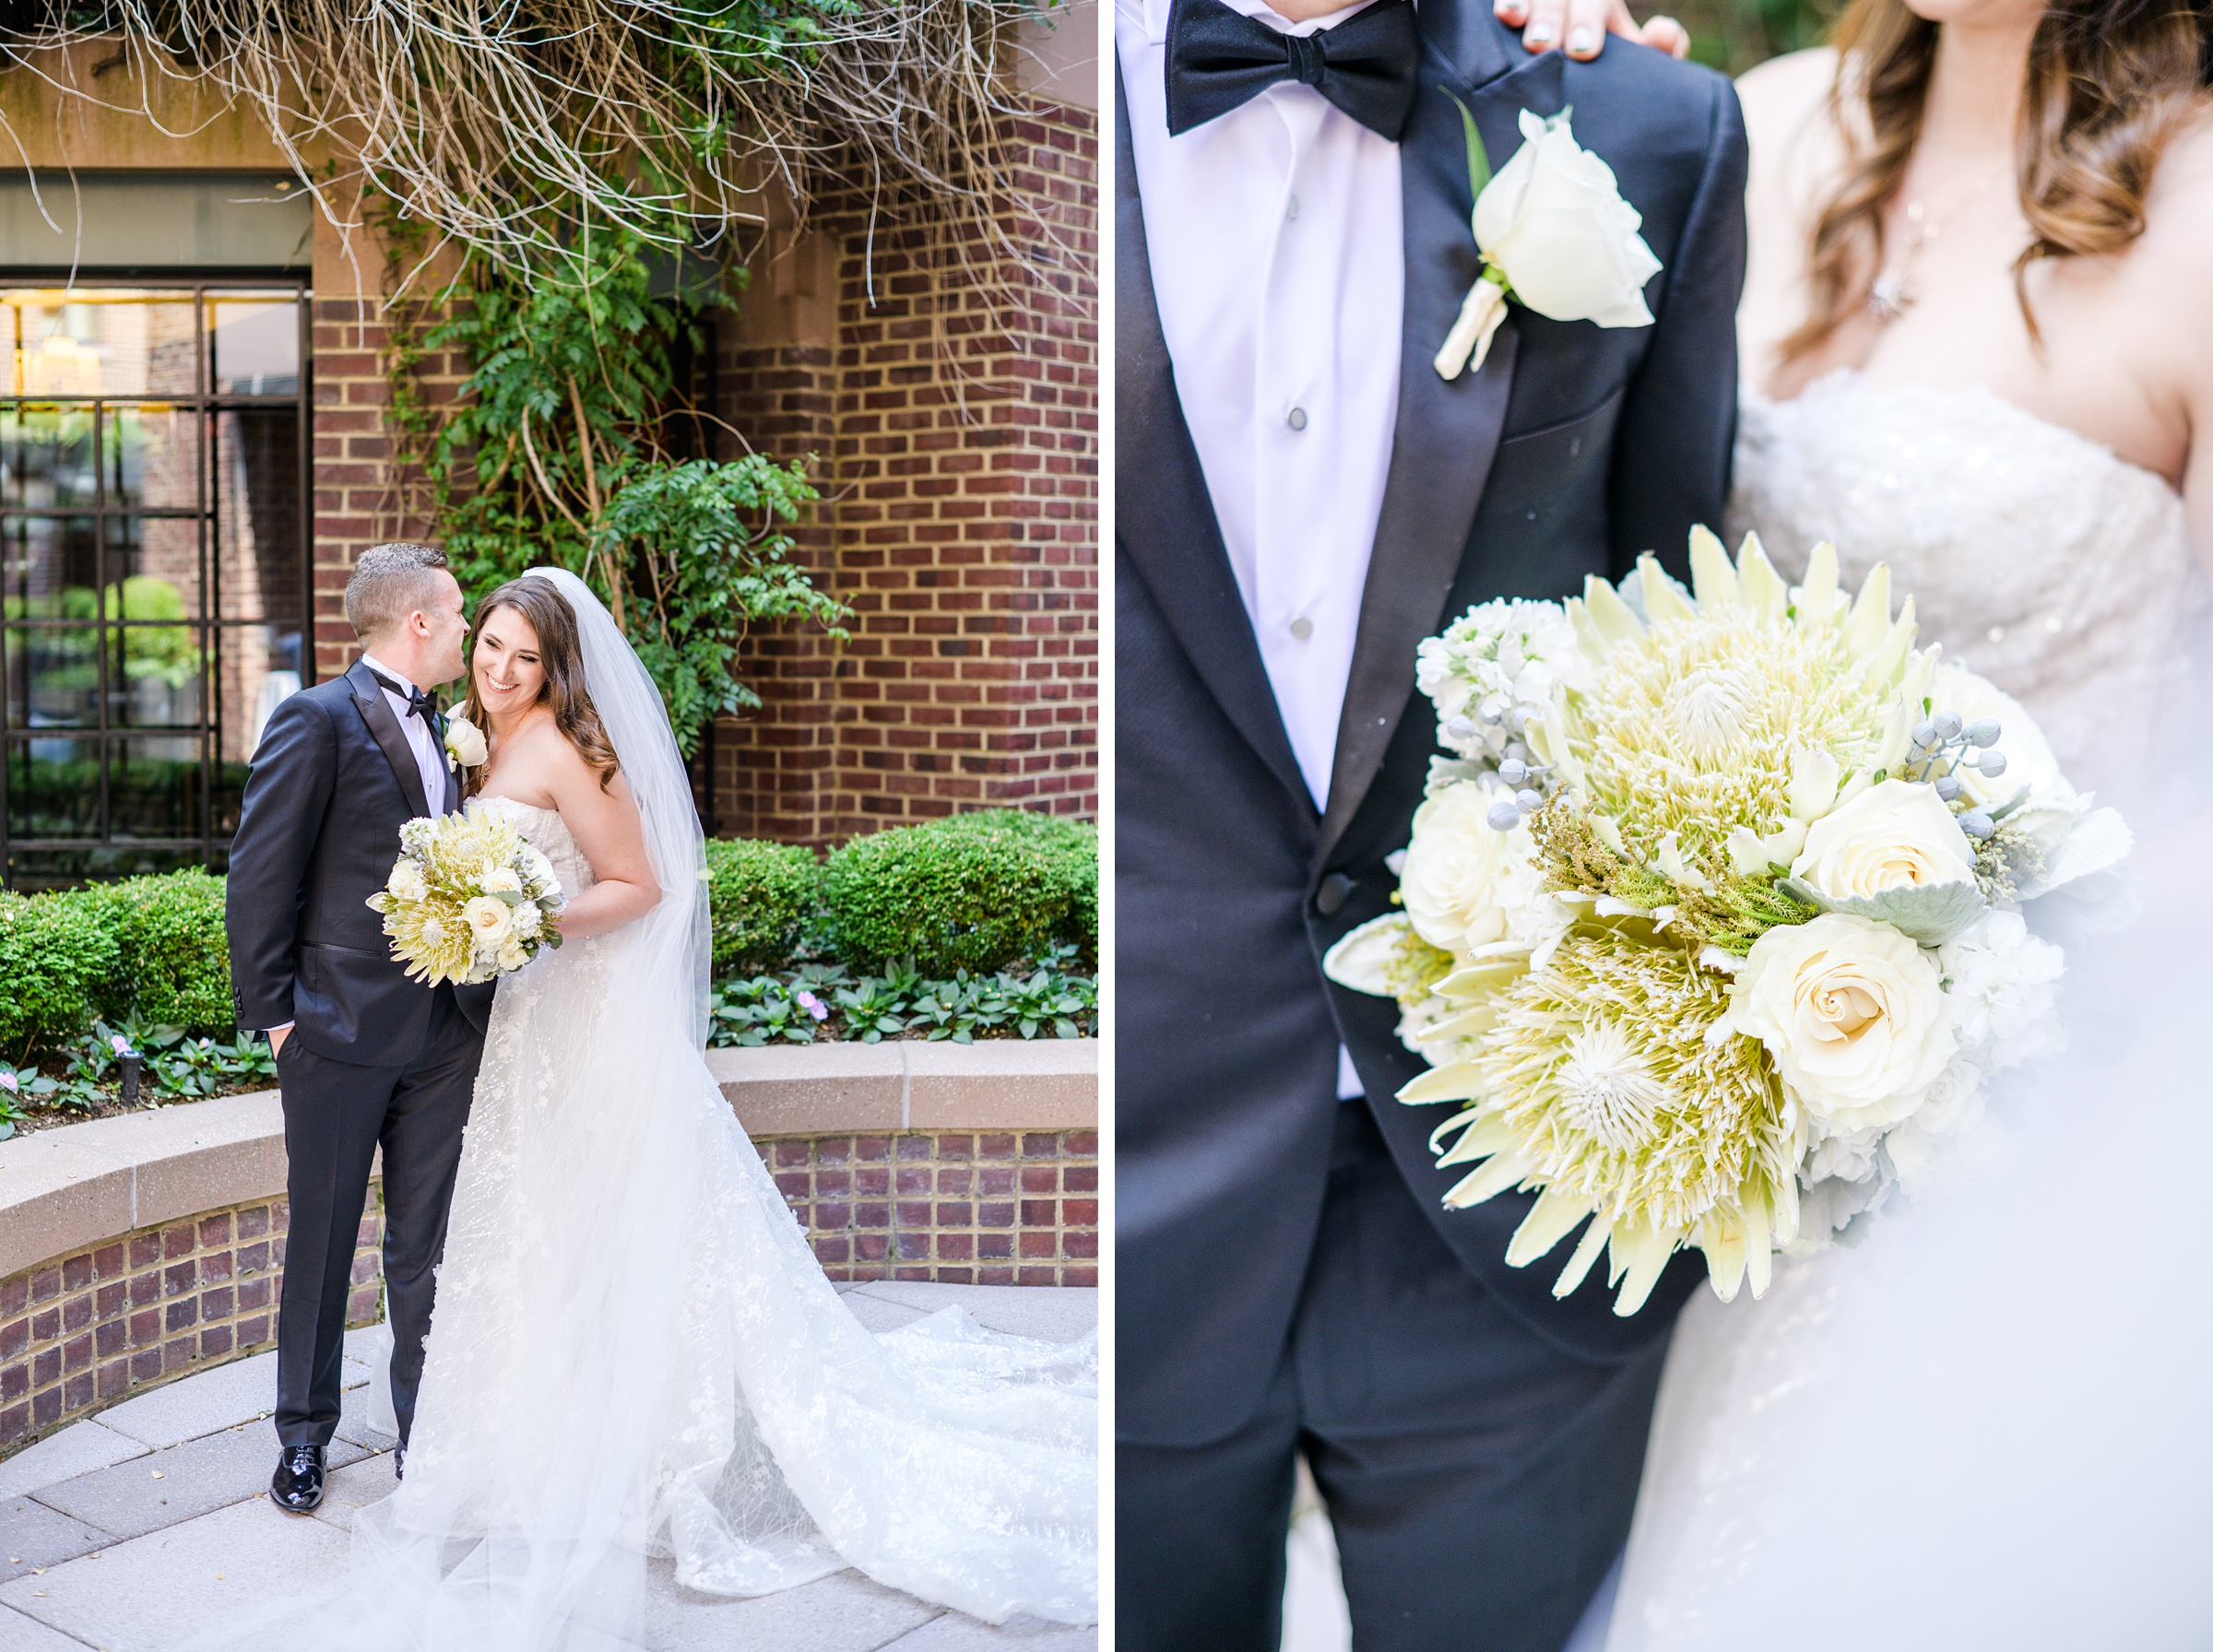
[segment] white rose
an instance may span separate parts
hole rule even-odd
[[[503,902],[491,895],[479,895],[466,903],[463,909],[464,919],[479,950],[495,948],[508,937],[512,928],[512,909]]]
[[[444,742],[445,749],[457,764],[464,767],[482,766],[488,760],[488,748],[484,735],[467,718],[456,714],[448,715]]]
[[[396,863],[386,885],[388,892],[402,902],[410,903],[420,901],[428,894],[427,883],[419,866],[411,859],[403,858]]]
[[[1956,1051],[1947,1002],[1934,961],[1910,938],[1886,925],[1847,914],[1828,913],[1806,924],[1771,928],[1755,943],[1731,989],[1731,1006],[1714,1032],[1757,1037],[1769,1051],[1785,1083],[1813,1118],[1837,1132],[1896,1124],[1912,1113]]]
[[[523,891],[523,879],[511,867],[498,866],[488,868],[479,879],[483,893],[493,895],[511,893],[520,895]]]
[[[500,968],[504,972],[511,972],[522,968],[529,960],[529,954],[520,941],[511,937],[499,947],[497,956]]]
[[[1639,235],[1640,215],[1621,197],[1611,168],[1575,141],[1567,112],[1545,119],[1525,109],[1519,117],[1524,143],[1487,183],[1474,204],[1473,230],[1478,248],[1505,273],[1515,295],[1533,312],[1556,321],[1591,321],[1603,327],[1643,326],[1653,323],[1641,291],[1662,266]]]
[[[1479,785],[1464,782],[1450,785],[1422,804],[1414,816],[1413,835],[1401,878],[1401,896],[1417,934],[1431,945],[1457,952],[1500,939],[1507,934],[1507,917],[1499,897],[1499,879],[1516,856],[1512,840],[1523,831],[1502,834],[1489,826],[1485,819],[1497,795]]]
[[[1890,891],[1973,880],[1975,867],[1972,846],[1952,813],[1930,785],[1893,779],[1881,782],[1811,825],[1802,852],[1792,866],[1793,874],[1834,901],[1868,897]]]

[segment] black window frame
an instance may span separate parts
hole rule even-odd
[[[215,466],[219,461],[218,417],[225,411],[294,407],[296,420],[300,612],[299,675],[303,690],[317,682],[316,639],[312,278],[302,269],[45,269],[0,267],[0,290],[132,289],[191,296],[195,308],[195,391],[84,395],[16,393],[11,374],[0,391],[0,410],[80,406],[92,409],[96,490],[90,506],[33,509],[0,502],[0,542],[17,519],[91,519],[98,595],[91,621],[12,620],[0,610],[0,637],[9,640],[37,630],[90,630],[97,642],[99,716],[95,728],[50,731],[50,736],[95,737],[99,757],[98,832],[94,835],[63,838],[14,836],[10,786],[16,753],[41,736],[35,728],[16,726],[9,670],[0,667],[0,887],[18,887],[18,855],[139,851],[177,859],[196,851],[199,865],[213,870],[226,864],[231,834],[216,831],[216,805],[224,725],[220,674],[220,633],[281,622],[291,615],[225,619],[216,550],[219,532]],[[199,615],[185,621],[200,654],[200,710],[195,726],[149,732],[116,723],[112,716],[110,675],[111,634],[133,623],[120,613],[110,621],[106,599],[111,521],[189,520],[196,523]],[[150,402],[190,409],[195,432],[196,508],[130,506],[109,503],[110,480],[100,437],[111,405]],[[271,395],[217,394],[211,373],[207,297],[245,296],[258,289],[275,297],[288,293],[297,308],[299,372],[293,393]],[[115,836],[111,778],[127,738],[150,732],[167,732],[196,738],[199,745],[198,832],[189,837]]]

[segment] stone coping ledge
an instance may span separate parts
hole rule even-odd
[[[285,1191],[286,1163],[278,1092],[269,1091],[183,1103],[28,1134],[0,1143],[0,1279],[110,1237]],[[1095,1039],[1027,1041],[842,1043],[709,1051],[707,1064],[750,1134],[757,1137],[884,1133],[902,1130],[1067,1130],[1096,1126],[1098,1047]]]
[[[1063,1130],[1095,1128],[1098,1121],[1098,1040],[1044,1038],[957,1043],[913,1041],[770,1045],[708,1051],[706,1062],[750,1134],[756,1137],[956,1130]]]

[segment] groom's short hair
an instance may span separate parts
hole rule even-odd
[[[356,560],[346,588],[344,603],[346,616],[360,641],[384,634],[403,622],[411,612],[430,609],[438,591],[434,572],[449,568],[444,553],[436,548],[408,541],[380,544],[364,550]]]

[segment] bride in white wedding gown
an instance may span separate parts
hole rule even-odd
[[[1781,1266],[1764,1301],[1695,1295],[1675,1333],[1606,1652],[1736,1647],[2185,1651],[2213,1646],[2213,1319],[2201,1300],[2204,1186],[2213,1164],[2213,1061],[2204,1009],[2213,992],[2213,793],[2196,667],[2206,653],[2206,578],[2190,545],[2213,547],[2213,153],[2199,82],[2201,10],[2077,0],[1856,0],[1835,53],[1809,52],[1755,70],[1742,87],[1753,148],[1752,268],[1742,319],[1746,376],[1732,526],[1755,529],[1786,575],[1829,538],[1854,583],[1878,560],[1916,600],[1922,640],[1970,663],[2033,712],[2072,782],[2130,816],[2146,900],[2133,926],[2068,937],[2067,1054],[1994,1083],[1985,1127],[1911,1210],[1894,1200],[1854,1247]],[[2013,287],[2016,253],[2035,242],[2023,283],[2034,336]]]
[[[708,936],[702,838],[687,779],[654,686],[603,608],[573,574],[536,569],[534,601],[562,601],[574,617],[586,686],[623,783],[613,794],[635,799],[636,818],[611,834],[511,796],[487,796],[553,864],[572,901],[596,880],[578,839],[626,843],[650,913],[544,954],[500,983],[460,1162],[410,1446],[398,1492],[356,1516],[349,1578],[317,1601],[277,1607],[219,1642],[397,1652],[606,1652],[643,1646],[648,1557],[672,1558],[677,1583],[715,1595],[763,1595],[855,1565],[882,1583],[996,1622],[1021,1612],[1071,1623],[1095,1620],[1096,1595],[1096,1337],[1067,1348],[993,1335],[954,1309],[875,1337],[842,1304],[703,1061]]]

